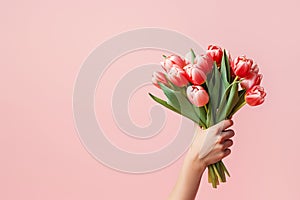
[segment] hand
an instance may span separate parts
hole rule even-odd
[[[170,195],[168,199],[171,200],[191,200],[195,199],[203,173],[208,165],[213,164],[219,161],[230,154],[230,150],[229,147],[233,145],[233,141],[231,139],[234,135],[234,130],[226,129],[233,125],[232,120],[225,120],[205,130],[201,129],[197,124],[196,126],[195,135],[193,139],[192,143],[186,156],[176,184]]]
[[[196,126],[195,135],[192,143],[190,147],[189,152],[193,158],[197,158],[198,163],[205,168],[206,167],[211,164],[213,164],[221,160],[230,154],[232,150],[228,149],[233,145],[232,137],[234,136],[234,131],[228,128],[233,125],[233,120],[223,120],[217,124],[205,130],[201,129],[197,124]]]

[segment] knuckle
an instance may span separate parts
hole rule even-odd
[[[216,146],[216,150],[221,151],[224,149],[224,145],[220,144],[219,144],[217,145]]]
[[[217,140],[217,143],[221,143],[223,141],[223,137],[221,136],[219,136]]]

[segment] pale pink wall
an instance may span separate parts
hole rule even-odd
[[[50,1],[40,1],[36,0],[20,1],[1,1],[0,12],[0,22],[1,26],[0,39],[1,66],[0,81],[1,124],[0,129],[0,199],[16,200],[21,199],[35,200],[44,199],[146,199],[165,199],[173,186],[182,162],[182,158],[169,167],[157,172],[143,175],[134,175],[117,172],[102,165],[90,156],[81,144],[74,127],[72,112],[72,94],[74,81],[83,61],[95,47],[113,35],[136,28],[154,26],[178,31],[194,39],[205,46],[211,43],[215,43],[230,49],[233,55],[245,54],[256,59],[264,75],[263,83],[268,93],[266,102],[263,106],[254,109],[244,108],[235,118],[235,143],[232,154],[225,162],[233,175],[228,182],[215,191],[207,184],[205,176],[200,189],[202,199],[242,199],[247,200],[278,199],[298,199],[300,194],[298,186],[300,175],[299,151],[300,139],[297,123],[299,123],[299,97],[298,84],[300,71],[298,62],[300,41],[299,18],[299,0],[275,1],[262,1],[258,0],[246,1],[235,0],[185,1],[113,1],[80,1],[76,0]],[[164,143],[150,140],[145,149],[150,150]],[[162,140],[167,140],[169,136],[162,136]],[[148,98],[138,94],[138,98]],[[141,120],[137,123],[148,123]]]

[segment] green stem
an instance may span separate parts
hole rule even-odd
[[[226,167],[222,161],[220,161],[220,163],[224,169],[225,173],[230,177],[230,175]]]

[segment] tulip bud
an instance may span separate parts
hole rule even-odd
[[[233,68],[234,72],[238,77],[243,78],[247,76],[253,64],[253,60],[252,59],[248,59],[245,55],[237,57],[234,61],[234,65]]]
[[[152,82],[156,87],[160,88],[160,85],[157,83],[161,83],[167,86],[169,86],[168,81],[165,74],[162,72],[154,72],[152,76]]]
[[[222,60],[223,53],[222,48],[214,45],[209,45],[208,48],[207,52],[206,50],[207,55],[211,57],[213,61],[214,61],[218,64],[216,65],[220,65]]]
[[[167,72],[173,67],[183,68],[186,64],[184,60],[179,56],[175,55],[171,55],[171,56],[166,57],[163,63],[162,61],[161,64],[164,70]]]
[[[187,87],[186,93],[188,98],[191,103],[198,107],[201,107],[207,104],[209,100],[209,96],[205,89],[203,87],[199,86],[192,85],[192,86]]]
[[[190,82],[187,80],[187,76],[184,70],[180,68],[176,67],[172,67],[168,72],[168,79],[175,85],[179,87],[183,87],[187,85]]]
[[[258,85],[257,85],[253,87],[245,94],[245,97],[246,103],[250,105],[251,106],[256,106],[262,104],[264,102],[266,94],[263,87],[262,87]]]

